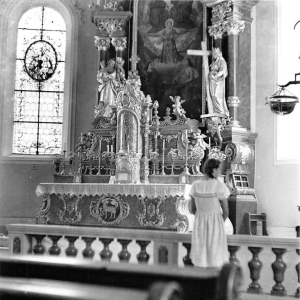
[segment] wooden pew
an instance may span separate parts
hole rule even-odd
[[[147,299],[148,295],[147,291],[130,290],[123,288],[114,287],[114,288],[102,286],[101,287],[97,286],[82,284],[67,282],[63,282],[51,280],[32,279],[22,278],[0,277],[0,299],[3,300],[34,299],[39,300],[61,299],[70,300],[116,300],[138,300]]]
[[[22,256],[13,255],[9,256],[0,256],[0,276],[7,278],[16,278],[51,281],[53,280],[68,284],[75,283],[113,289],[120,288],[129,291],[143,292],[148,291],[147,300],[171,299],[202,300],[233,300],[238,299],[238,290],[241,283],[241,268],[233,264],[225,264],[221,272],[215,269],[205,269],[189,267],[185,268],[130,264],[101,262],[68,258],[40,256]],[[169,298],[164,297],[169,290]]]

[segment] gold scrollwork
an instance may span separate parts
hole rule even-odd
[[[99,50],[107,51],[107,50],[110,46],[110,40],[109,38],[105,38],[97,36],[95,36],[95,47]]]
[[[42,206],[40,210],[36,215],[36,223],[39,224],[47,224],[51,222],[51,219],[49,214],[50,204],[51,203],[50,194],[49,195],[48,193],[43,195],[44,199]]]
[[[78,211],[78,203],[82,198],[82,196],[71,195],[67,194],[61,194],[63,195],[58,195],[58,197],[63,203],[63,210],[58,209],[58,214],[57,212],[59,219],[62,223],[79,223],[82,217],[82,210]]]
[[[122,37],[124,38],[112,38],[112,45],[115,47],[116,51],[122,51],[126,48],[127,42],[127,41],[126,37]]]
[[[142,213],[141,214],[138,210],[137,214],[137,218],[140,224],[140,225],[144,226],[159,227],[163,226],[164,223],[166,219],[165,212],[164,212],[160,214],[160,205],[166,200],[164,199],[166,198],[150,196],[152,197],[145,196],[147,197],[139,197],[139,201],[142,203],[144,208]]]
[[[232,0],[228,1],[226,1],[213,6],[212,8],[212,12],[213,18],[220,18],[218,19],[223,20],[225,18],[226,14],[232,11]]]
[[[188,204],[190,200],[191,199],[186,199],[182,196],[176,198],[175,208],[177,216],[179,217],[174,224],[169,227],[176,229],[177,229],[177,232],[187,232],[189,229],[190,224],[191,226],[193,216],[190,213],[188,208]]]
[[[122,31],[122,27],[124,24],[125,23],[124,20],[120,19],[101,19],[99,23],[99,28],[98,26],[99,31],[106,31],[110,38],[112,36],[114,32],[118,31]]]
[[[244,143],[229,143],[225,148],[225,153],[228,158],[228,161],[235,164],[241,164],[243,165],[248,164],[253,160],[254,156],[254,151],[250,144]]]
[[[226,31],[228,35],[235,35],[239,34],[239,33],[244,31],[245,27],[245,21],[240,20],[236,20],[232,19],[230,20],[226,20],[228,21],[224,22],[223,26]]]

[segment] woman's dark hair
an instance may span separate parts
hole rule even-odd
[[[218,168],[219,167],[221,162],[219,160],[213,158],[206,160],[206,161],[204,165],[204,173],[211,178],[214,178],[213,174],[213,170]]]

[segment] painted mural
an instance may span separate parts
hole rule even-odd
[[[164,117],[167,107],[172,108],[172,101],[169,97],[178,95],[185,101],[182,106],[186,112],[187,117],[199,120],[201,114],[202,100],[202,58],[194,56],[187,56],[187,49],[201,49],[202,36],[203,10],[201,2],[197,1],[152,0],[144,0],[139,2],[138,13],[138,42],[137,53],[141,60],[138,65],[138,70],[141,77],[143,92],[151,96],[152,100],[158,100],[159,104],[159,116]]]

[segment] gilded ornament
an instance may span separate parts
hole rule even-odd
[[[107,51],[107,50],[110,46],[110,40],[111,39],[107,38],[100,37],[98,36],[93,37],[95,38],[95,47],[99,50]]]
[[[51,218],[50,217],[49,212],[51,201],[50,194],[48,193],[47,193],[43,194],[43,196],[44,198],[42,206],[38,213],[36,215],[36,223],[39,224],[47,224],[51,222]]]
[[[211,36],[215,39],[222,39],[223,35],[226,33],[225,28],[224,28],[222,23],[220,21],[219,23],[213,24],[213,25],[208,27],[208,31],[210,36]]]
[[[110,38],[112,36],[114,32],[118,31],[122,31],[122,26],[124,25],[125,21],[121,19],[101,19],[99,23],[99,28],[98,26],[99,31],[106,31],[106,32]]]
[[[218,19],[223,20],[226,16],[226,14],[232,11],[232,0],[228,1],[226,1],[213,6],[212,8],[212,12],[213,18],[220,18]]]
[[[128,203],[124,202],[119,196],[109,195],[107,196],[103,195],[96,200],[91,202],[89,207],[91,216],[97,220],[102,225],[118,225],[122,221],[128,217],[130,210]]]
[[[224,28],[228,35],[235,35],[239,34],[239,33],[244,31],[245,27],[245,21],[240,20],[236,20],[230,19],[232,20],[228,20],[223,24]]]
[[[78,196],[66,194],[62,194],[64,195],[58,195],[59,199],[63,202],[63,210],[58,209],[58,215],[60,222],[65,223],[70,223],[74,224],[75,223],[79,223],[82,217],[82,210],[78,211],[78,203],[82,198],[82,196]]]
[[[254,151],[250,144],[244,143],[230,143],[228,144],[227,144],[225,149],[225,153],[229,161],[233,163],[234,164],[240,164],[245,165],[243,164],[248,164],[253,161],[254,155]]]
[[[124,38],[112,38],[112,45],[115,47],[116,51],[124,51],[122,50],[126,49],[127,41],[126,37],[122,37]]]
[[[166,200],[160,196],[156,197],[152,196],[147,196],[145,197],[139,197],[139,201],[143,204],[143,211],[141,214],[138,210],[137,214],[137,218],[140,224],[140,225],[144,226],[157,227],[162,227],[166,219],[165,212],[164,212],[160,214],[160,205]]]

